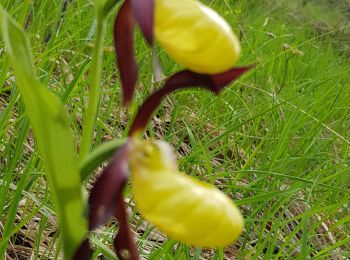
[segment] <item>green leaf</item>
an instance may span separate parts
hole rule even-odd
[[[15,73],[18,89],[24,102],[36,139],[40,154],[42,156],[47,174],[47,179],[53,194],[60,225],[64,247],[65,258],[70,259],[73,257],[75,250],[86,235],[87,224],[83,214],[84,205],[81,192],[81,184],[73,138],[68,119],[63,106],[59,99],[37,81],[34,74],[34,68],[30,45],[29,41],[23,30],[18,25],[7,13],[0,4],[0,31],[7,50],[10,61]]]
[[[87,181],[90,176],[93,172],[99,166],[105,161],[109,159],[126,141],[126,139],[118,139],[120,140],[115,140],[107,142],[104,143],[99,146],[89,154],[80,162],[79,167],[82,181]]]

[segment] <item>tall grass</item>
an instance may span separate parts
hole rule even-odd
[[[329,16],[329,6],[313,1],[215,1],[206,1],[227,19],[241,39],[243,53],[241,65],[257,61],[256,69],[215,98],[205,92],[179,92],[168,99],[156,115],[148,132],[149,136],[165,139],[175,147],[178,153],[182,170],[214,184],[231,196],[241,208],[246,219],[245,232],[239,241],[225,249],[215,250],[188,247],[165,237],[139,217],[130,199],[130,214],[141,254],[149,259],[202,259],[261,258],[265,259],[292,258],[340,259],[350,257],[350,193],[349,189],[350,181],[350,117],[350,65],[344,44],[339,45],[339,37],[344,41],[349,26],[343,11],[335,5]],[[25,110],[13,74],[15,70],[1,40],[0,45],[0,210],[0,248],[10,256],[45,258],[60,257],[61,244],[56,217],[58,213],[53,206],[55,193],[46,183],[47,172],[39,155],[40,143],[34,141],[27,117],[32,111]],[[64,10],[61,1],[28,1],[18,2],[5,0],[1,3],[26,31],[30,38],[38,80],[54,95],[63,101],[77,147],[81,142],[83,116],[87,108],[89,76],[96,28],[92,3],[80,0],[70,1]],[[106,141],[125,136],[128,122],[145,96],[156,86],[151,77],[152,57],[141,37],[136,38],[137,56],[140,66],[140,86],[130,111],[122,111],[120,104],[120,87],[111,44],[111,19],[107,25],[103,62],[101,101],[93,138],[90,144],[93,148]],[[108,226],[92,234],[95,260],[101,253],[108,259],[116,258],[110,247],[113,234],[117,227],[112,221]],[[160,60],[166,76],[180,68],[160,51]]]

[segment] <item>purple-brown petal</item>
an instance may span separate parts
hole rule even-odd
[[[235,80],[240,76],[255,66],[250,64],[249,66],[241,67],[234,68],[222,73],[210,75],[197,73],[189,70],[184,70],[177,73],[169,77],[163,87],[159,89],[149,96],[140,108],[131,126],[129,134],[132,135],[137,132],[145,129],[154,111],[160,104],[163,99],[168,95],[177,90],[185,88],[196,87],[196,86],[204,88],[218,95],[222,89],[230,83]]]
[[[154,31],[154,0],[131,0],[132,7],[134,15],[143,34],[149,45],[151,46],[153,45]]]
[[[118,220],[119,224],[119,229],[117,234],[114,240],[114,246],[119,259],[126,260],[137,260],[139,259],[136,246],[129,227],[128,218],[124,202],[122,196],[117,202],[117,209],[115,212],[115,216]]]
[[[92,189],[89,199],[89,230],[93,230],[100,225],[104,224],[111,216],[113,216],[118,207],[118,202],[122,197],[123,189],[127,181],[129,174],[128,162],[129,148],[129,144],[128,142],[119,149],[109,165],[104,170],[101,175],[97,180]]]
[[[81,244],[77,250],[76,251],[74,255],[73,260],[87,260],[91,259],[90,254],[90,250],[89,241],[88,239],[84,239]]]
[[[242,67],[236,67],[229,70],[225,72],[217,74],[214,74],[210,76],[212,80],[214,88],[218,91],[217,92],[213,91],[217,94],[225,87],[229,84],[248,71],[254,67],[256,65],[252,64],[254,65],[250,65]]]
[[[117,57],[117,62],[120,74],[121,81],[123,93],[123,105],[125,106],[129,105],[132,99],[134,92],[135,87],[137,80],[137,66],[135,58],[134,49],[134,29],[136,21],[133,13],[131,1],[127,0],[122,5],[119,11],[116,19],[114,25],[114,41]]]

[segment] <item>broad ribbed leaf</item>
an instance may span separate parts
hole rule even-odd
[[[75,251],[85,236],[87,227],[84,212],[80,181],[75,148],[68,118],[62,104],[59,99],[37,81],[34,75],[34,69],[29,40],[21,28],[11,18],[0,5],[0,22],[1,34],[6,46],[8,55],[14,70],[19,91],[24,102],[35,136],[40,153],[43,159],[48,181],[55,201],[63,242],[65,258],[71,259]]]
[[[181,89],[193,87],[201,87],[206,89],[218,95],[223,88],[253,67],[253,65],[244,67],[237,67],[223,73],[213,75],[196,73],[189,70],[185,70],[177,73],[171,76],[166,82],[164,86],[149,96],[140,108],[134,120],[130,130],[130,135],[134,134],[135,132],[144,130],[154,111],[165,97],[175,91]]]

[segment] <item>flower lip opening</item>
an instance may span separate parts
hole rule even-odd
[[[172,149],[170,145],[165,142],[160,140],[154,141],[148,141],[131,138],[131,149],[130,151],[129,162],[131,169],[144,169],[152,171],[157,170],[168,170],[172,172],[177,170],[177,163]]]
[[[130,160],[133,161],[140,163],[146,163],[151,159],[152,155],[156,153],[157,151],[156,147],[150,142],[148,141],[142,142],[144,141],[137,140],[133,139],[135,140],[132,140],[132,150],[131,152],[132,156],[130,156]]]
[[[174,157],[169,145],[162,141],[147,141],[135,140],[137,144],[132,148],[142,150],[138,153],[132,153],[133,161],[130,162],[132,190],[137,208],[143,217],[150,222],[160,230],[175,239],[191,245],[211,248],[214,247],[223,247],[234,241],[242,232],[244,223],[243,218],[237,206],[221,191],[212,186],[193,177],[179,172],[176,166],[170,162]]]

